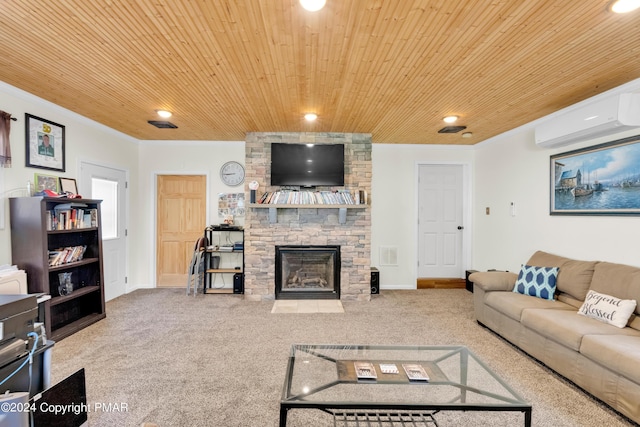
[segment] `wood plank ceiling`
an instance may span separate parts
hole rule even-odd
[[[313,14],[302,9],[296,0],[1,0],[0,5],[0,80],[141,140],[244,140],[245,131],[370,132],[376,143],[473,144],[640,77],[640,11],[620,16],[608,11],[609,0],[328,0],[324,9]],[[474,136],[467,139],[458,134],[438,134],[444,116],[454,113]],[[148,124],[159,108],[175,112],[171,120],[179,129],[158,129]],[[302,120],[305,112],[316,112],[320,119],[312,125]]]

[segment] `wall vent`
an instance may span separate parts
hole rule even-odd
[[[152,125],[162,129],[166,128],[175,129],[179,127],[177,126],[172,123],[168,121],[161,121],[149,120],[148,123]]]
[[[601,99],[561,114],[543,122],[535,128],[535,142],[540,147],[562,147],[570,144],[639,128],[640,124],[640,93],[625,93]]]
[[[379,264],[382,266],[398,266],[398,248],[394,246],[380,246],[379,251]]]
[[[466,126],[446,126],[444,127],[437,132],[439,133],[456,133],[466,129]]]

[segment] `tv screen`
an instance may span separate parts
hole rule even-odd
[[[309,187],[318,186],[344,186],[344,144],[301,144],[271,143],[271,185],[285,185]]]

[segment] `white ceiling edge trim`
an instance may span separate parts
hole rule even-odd
[[[51,109],[63,116],[99,130],[134,143],[138,144],[139,140],[135,138],[109,127],[51,102],[4,82],[0,80],[0,90],[6,93],[22,100],[28,102],[47,108]]]
[[[513,135],[514,134],[529,130],[533,130],[538,125],[550,119],[585,106],[599,100],[623,93],[640,91],[640,78],[638,78],[622,85],[574,104],[530,122],[480,142],[472,146],[475,148],[480,148],[492,143],[500,141]]]

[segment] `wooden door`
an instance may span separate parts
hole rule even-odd
[[[206,224],[206,175],[159,175],[157,179],[157,228],[156,287],[179,287],[186,286],[187,278],[187,270],[192,257],[195,242],[197,238],[203,235]]]

